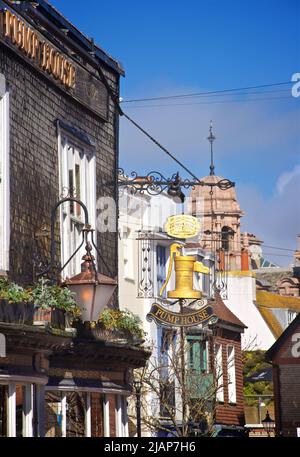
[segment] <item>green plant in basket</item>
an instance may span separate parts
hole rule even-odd
[[[31,303],[32,301],[32,295],[30,289],[25,289],[21,286],[20,286],[15,283],[9,283],[9,282],[5,280],[6,281],[1,281],[0,288],[0,298],[7,300],[10,303]]]
[[[47,309],[52,308],[61,309],[71,314],[75,317],[78,317],[80,315],[80,311],[76,304],[76,302],[74,298],[75,294],[65,287],[62,287],[58,285],[54,285],[47,279],[41,278],[33,289],[32,292],[34,303],[38,306],[43,309]]]
[[[140,338],[144,338],[145,334],[142,328],[142,323],[139,317],[127,310],[123,311],[106,308],[100,315],[98,320],[106,329],[115,330],[127,331],[133,336]]]

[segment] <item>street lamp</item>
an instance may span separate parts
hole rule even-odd
[[[81,273],[65,280],[64,283],[71,291],[75,293],[75,297],[77,304],[81,310],[83,322],[87,321],[92,322],[97,321],[100,313],[109,303],[117,285],[116,279],[111,278],[103,274],[97,273],[95,266],[94,256],[91,254],[92,246],[90,242],[87,242],[85,247],[86,253],[82,258],[83,262],[81,265]]]
[[[266,432],[267,432],[268,436],[269,437],[270,437],[270,433],[272,429],[273,430],[275,426],[275,422],[270,416],[268,410],[267,410],[265,419],[262,420],[263,427]]]
[[[137,429],[137,437],[141,437],[141,397],[142,381],[140,380],[133,380],[134,390],[135,388],[136,400],[136,411]]]
[[[98,273],[95,259],[91,252],[94,247],[99,256],[104,261],[94,241],[93,236],[94,231],[89,224],[88,213],[86,205],[80,200],[74,197],[67,197],[58,201],[51,210],[51,255],[50,262],[46,269],[38,274],[41,276],[50,272],[53,268],[57,268],[61,274],[63,270],[76,255],[85,243],[86,254],[82,257],[81,272],[73,277],[67,279],[63,282],[69,289],[75,293],[75,299],[82,313],[82,321],[88,321],[90,322],[97,321],[100,313],[109,303],[117,284],[117,279]],[[65,264],[61,267],[56,264],[55,259],[56,252],[55,245],[55,230],[56,212],[59,206],[67,202],[72,202],[81,206],[83,210],[85,223],[82,232],[82,242],[72,254]]]

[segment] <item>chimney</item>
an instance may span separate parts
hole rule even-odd
[[[249,254],[247,249],[242,249],[241,254],[241,270],[244,271],[249,271]]]

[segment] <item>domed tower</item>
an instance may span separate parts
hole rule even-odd
[[[200,218],[203,225],[202,232],[199,242],[199,247],[211,252],[218,250],[222,250],[228,261],[227,268],[231,270],[241,270],[241,242],[240,219],[244,215],[237,200],[235,188],[233,187],[223,190],[216,186],[210,186],[210,184],[215,184],[224,179],[223,177],[215,175],[215,170],[213,152],[213,143],[216,139],[212,131],[212,122],[211,124],[208,139],[210,143],[211,155],[210,175],[200,179],[205,182],[206,186],[197,186],[190,192],[191,214]]]

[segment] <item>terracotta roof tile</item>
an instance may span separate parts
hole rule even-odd
[[[215,315],[222,321],[238,326],[243,328],[247,328],[247,327],[243,322],[239,320],[237,316],[232,312],[229,309],[225,304],[219,294],[216,294],[215,299],[215,300],[210,303],[213,309]]]

